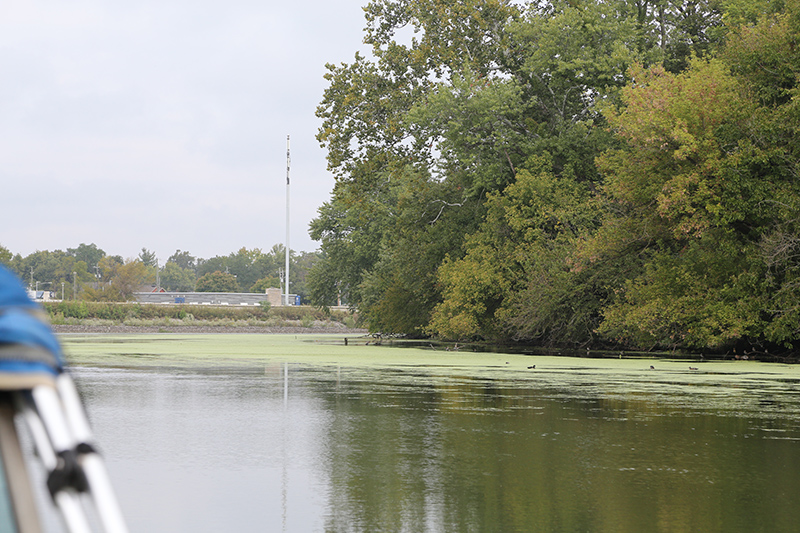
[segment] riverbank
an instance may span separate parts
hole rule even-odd
[[[341,334],[364,335],[368,333],[367,329],[351,328],[335,322],[330,325],[313,325],[306,327],[299,325],[282,325],[278,326],[254,325],[216,325],[212,324],[192,325],[175,325],[171,324],[155,325],[94,324],[58,324],[51,326],[57,334],[145,334],[162,333],[195,334],[234,334],[238,333],[247,334]]]
[[[216,333],[279,334],[337,334],[360,335],[368,333],[366,329],[358,327],[357,315],[347,310],[331,310],[327,312],[308,306],[292,306],[272,308],[265,306],[236,307],[228,306],[169,305],[151,304],[72,301],[48,303],[44,305],[53,328],[58,334],[111,334],[182,333],[193,334]]]

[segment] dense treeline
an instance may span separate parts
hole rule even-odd
[[[503,0],[421,1],[373,0],[366,7],[365,43],[372,46],[371,59],[357,54],[351,64],[328,65],[328,87],[316,114],[324,121],[318,134],[337,182],[331,196],[311,225],[312,236],[322,242],[322,256],[309,275],[310,293],[323,304],[345,295],[374,330],[449,338],[517,340],[552,345],[616,345],[641,349],[796,350],[800,336],[800,171],[798,164],[798,73],[800,69],[800,1],[734,0],[594,0],[520,3]]]
[[[216,256],[209,259],[197,258],[186,251],[178,250],[161,265],[154,254],[144,247],[137,257],[127,259],[117,256],[108,255],[94,244],[81,244],[75,248],[51,251],[38,251],[23,257],[0,245],[0,262],[8,266],[33,290],[45,290],[54,292],[59,300],[124,301],[132,299],[133,292],[153,290],[156,286],[171,291],[230,292],[262,292],[271,287],[282,288],[285,254],[283,245],[276,245],[268,252],[243,248],[226,256]],[[296,252],[292,250],[290,256],[290,291],[305,300],[307,296],[306,275],[318,257],[318,253]]]

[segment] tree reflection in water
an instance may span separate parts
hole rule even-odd
[[[195,369],[125,370],[82,368],[77,371],[100,440],[107,449],[109,464],[133,530],[210,531],[569,531],[632,532],[651,531],[788,531],[800,522],[800,499],[798,398],[792,382],[718,384],[678,379],[652,384],[643,376],[637,384],[610,374],[600,378],[589,373],[538,373],[528,380],[500,379],[400,369],[357,369],[278,365],[265,369]]]

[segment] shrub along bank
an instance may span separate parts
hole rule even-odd
[[[348,311],[338,310],[327,311],[308,306],[277,307],[261,306],[238,307],[222,306],[171,305],[77,301],[62,301],[60,302],[45,302],[43,306],[47,312],[53,324],[61,324],[84,320],[106,320],[121,324],[140,321],[172,319],[195,324],[199,321],[213,323],[223,322],[230,323],[269,323],[277,321],[299,321],[306,325],[319,321],[341,323],[349,327],[355,326],[356,317]]]

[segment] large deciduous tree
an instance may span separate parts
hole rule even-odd
[[[763,336],[768,341],[797,349],[800,332],[800,231],[800,115],[800,84],[797,79],[800,68],[800,1],[791,0],[784,2],[761,3],[730,2],[741,8],[742,20],[749,22],[735,28],[731,33],[723,57],[741,83],[752,95],[758,107],[753,114],[751,131],[747,139],[764,154],[750,165],[754,176],[762,176],[768,192],[757,205],[766,221],[760,232],[759,257],[766,269],[766,285],[762,290],[763,301],[761,313],[765,320]]]
[[[409,272],[395,276],[391,270],[408,265],[406,260],[393,260],[406,241],[415,240],[413,233],[431,223],[446,223],[448,216],[442,212],[463,206],[467,194],[481,195],[470,186],[469,174],[462,171],[457,179],[438,157],[441,132],[430,125],[432,118],[412,119],[440,85],[464,69],[485,80],[503,72],[502,64],[511,56],[507,51],[506,24],[519,16],[519,10],[510,2],[502,0],[471,0],[457,4],[441,0],[414,2],[374,0],[365,7],[367,22],[365,42],[372,47],[372,59],[357,55],[351,64],[328,65],[329,86],[316,113],[324,121],[317,138],[328,151],[329,168],[338,179],[331,200],[323,206],[311,227],[311,235],[322,242],[323,259],[314,267],[308,283],[315,301],[324,305],[344,297],[351,305],[365,306],[364,295],[369,292],[371,302],[380,302],[386,312],[389,300],[381,297],[374,287],[386,285],[389,279],[405,279],[415,286],[394,287],[393,292],[410,290],[417,294],[431,294],[430,275],[419,278]],[[402,216],[404,196],[397,192],[418,185],[426,196],[417,216]],[[431,273],[444,255],[440,253],[427,254],[432,262],[422,269]],[[369,290],[361,284],[380,262],[382,271],[371,277]],[[422,319],[404,320],[419,326],[426,312],[421,308]],[[447,243],[457,250],[460,237]],[[423,238],[418,239],[417,251],[426,246]],[[507,179],[513,174],[503,162]],[[426,289],[416,283],[417,279],[429,285]],[[390,330],[405,329],[392,327],[385,321]]]
[[[135,292],[140,291],[143,286],[153,283],[155,279],[154,271],[148,267],[139,259],[129,259],[125,261],[119,261],[117,257],[106,256],[99,261],[98,269],[101,275],[100,282],[97,287],[85,287],[84,292],[84,298],[89,300],[102,301],[127,301],[132,299]]]
[[[169,261],[160,269],[160,283],[163,288],[168,291],[190,291],[194,290],[195,282],[195,277],[193,272],[189,269],[182,268],[175,262]]]
[[[238,292],[238,285],[236,277],[232,274],[219,271],[216,271],[202,276],[197,280],[196,291],[201,292]]]
[[[556,175],[589,182],[598,179],[592,160],[610,140],[595,106],[598,100],[609,97],[624,84],[624,71],[635,57],[636,25],[613,22],[620,11],[604,3],[544,10],[531,5],[525,11],[512,2],[476,0],[458,4],[436,1],[408,3],[388,0],[369,4],[366,42],[373,45],[374,61],[357,55],[354,64],[329,68],[330,86],[317,113],[324,121],[318,138],[328,150],[329,165],[338,179],[331,201],[320,209],[320,215],[312,224],[312,236],[322,242],[323,257],[312,277],[315,297],[324,304],[343,292],[374,328],[393,332],[420,333],[442,295],[434,273],[447,255],[454,261],[463,255],[464,236],[476,230],[485,211],[485,194],[501,191],[513,182],[530,157],[545,156]],[[396,33],[405,25],[415,33],[400,43]]]
[[[82,242],[77,248],[67,248],[67,254],[75,257],[76,261],[82,261],[92,270],[106,254],[103,250],[93,243],[88,245]]]
[[[462,259],[445,261],[439,271],[439,279],[444,289],[444,299],[436,308],[429,328],[430,332],[445,338],[466,339],[470,338],[532,340],[546,344],[582,344],[591,340],[600,304],[587,294],[581,275],[571,269],[570,257],[577,239],[597,223],[596,211],[589,201],[590,190],[585,183],[552,174],[552,162],[545,158],[528,161],[528,167],[517,172],[517,180],[503,191],[490,195],[487,201],[488,212],[479,230],[467,238],[464,247],[467,253]]]
[[[727,348],[747,339],[763,339],[767,290],[764,284],[765,270],[758,245],[780,215],[773,200],[798,193],[776,161],[786,153],[781,147],[758,142],[760,113],[754,101],[722,61],[695,61],[686,72],[674,76],[661,68],[639,69],[633,73],[634,83],[624,91],[624,104],[619,112],[609,110],[609,120],[626,145],[599,158],[599,166],[606,176],[604,191],[609,213],[597,235],[587,242],[584,251],[590,262],[626,255],[638,257],[644,270],[629,277],[607,309],[598,332],[621,342],[640,347]]]
[[[197,259],[187,251],[182,251],[179,249],[167,259],[167,263],[174,263],[180,268],[186,270],[190,270],[194,272],[197,268]]]

